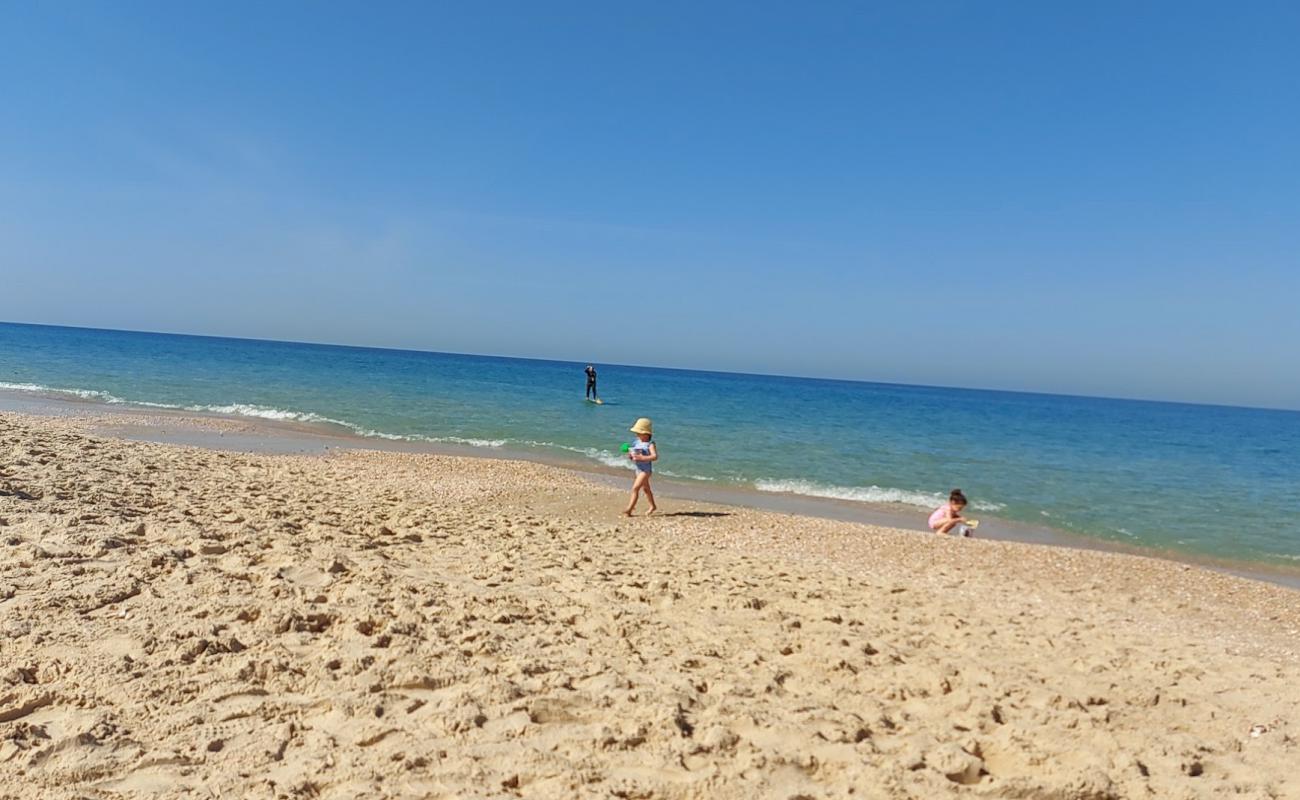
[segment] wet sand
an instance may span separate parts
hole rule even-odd
[[[103,436],[112,426],[153,425],[191,435],[249,436],[248,426],[221,420],[84,414],[52,418],[4,412],[0,428],[0,796],[13,797],[1012,797],[1027,798],[1300,797],[1297,707],[1300,689],[1300,592],[1160,559],[1002,541],[958,540],[885,527],[707,503],[662,491],[662,517],[617,518],[624,492],[582,473],[524,461],[333,449],[312,454],[249,453]]]

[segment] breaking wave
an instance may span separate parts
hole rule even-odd
[[[27,383],[16,383],[0,382],[0,390],[4,390],[46,394],[74,396],[83,399],[116,404],[129,402],[104,391],[81,389],[65,389]]]
[[[876,486],[860,487],[843,487],[819,484],[802,480],[757,480],[754,485],[759,491],[797,494],[806,496],[882,504],[886,503],[910,505],[922,508],[934,508],[947,501],[947,497],[943,494]],[[985,511],[997,511],[1003,508],[1002,504],[976,500],[970,504],[973,509]]]

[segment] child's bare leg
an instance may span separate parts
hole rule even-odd
[[[623,514],[626,516],[631,516],[638,500],[639,493],[646,486],[645,473],[638,473],[634,480],[629,499],[629,503]]]
[[[646,478],[643,489],[645,495],[649,503],[649,508],[647,514],[653,514],[657,511],[657,507],[653,492],[651,488],[649,477]]]

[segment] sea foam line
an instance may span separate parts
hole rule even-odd
[[[61,388],[29,383],[0,382],[0,389],[33,393],[66,395],[113,404],[127,404],[140,407],[207,413],[281,421],[336,425],[347,429],[362,437],[399,441],[461,444],[478,447],[498,448],[507,444],[509,440],[451,436],[399,435],[362,427],[346,420],[334,418],[307,411],[297,411],[246,403],[234,403],[217,405],[205,404],[193,404],[187,405],[126,399],[98,390]]]
[[[558,449],[582,455],[606,466],[618,468],[632,468],[633,464],[626,456],[612,451],[588,447],[576,447],[550,442],[545,442],[530,440],[521,440],[514,443],[530,447],[545,449]]]
[[[106,392],[96,390],[56,388],[37,384],[0,382],[0,390],[5,390],[47,394],[59,394],[75,396],[83,399],[96,400],[107,403],[120,404],[129,402]]]
[[[609,449],[604,450],[590,447],[578,447],[549,442],[543,442],[531,440],[512,441],[516,444],[543,449],[558,449],[582,455],[605,466],[630,470],[635,469],[635,464],[623,453]],[[656,474],[679,479],[717,483],[718,479],[692,474],[678,473],[668,469],[656,468]]]
[[[127,404],[144,407],[256,418],[274,421],[290,421],[314,424],[330,424],[345,428],[362,437],[398,441],[457,444],[485,448],[500,448],[510,444],[542,449],[561,450],[577,454],[608,467],[634,469],[633,463],[617,451],[530,440],[494,439],[454,436],[401,435],[366,428],[344,420],[329,417],[312,412],[296,411],[245,403],[214,405],[182,405],[128,400],[100,390],[56,388],[37,384],[0,382],[0,390],[67,395],[112,404]],[[820,484],[803,480],[773,480],[761,479],[754,482],[755,488],[762,491],[871,503],[896,503],[928,508],[942,504],[946,499],[944,495],[886,487],[845,487]],[[718,482],[705,476],[677,474],[667,469],[660,469],[663,476],[711,482]],[[1001,504],[975,500],[972,509],[984,511],[998,511],[1005,507]]]
[[[357,427],[346,421],[323,416],[312,412],[301,412],[243,403],[221,405],[204,405],[170,406],[157,403],[157,407],[172,408],[190,411],[257,418],[275,421],[294,421],[308,423],[321,423],[337,425],[356,431]]]
[[[838,499],[869,503],[889,503],[902,504],[925,508],[935,508],[947,501],[946,495],[872,485],[867,487],[845,487],[820,484],[803,480],[771,480],[761,479],[754,482],[756,489],[767,492],[786,493],[832,499]],[[984,511],[998,511],[1005,507],[1001,504],[975,500],[971,504],[972,509]]]
[[[509,442],[505,439],[488,439],[450,435],[446,436],[429,436],[417,434],[405,435],[395,434],[362,427],[346,420],[329,417],[311,412],[301,412],[248,404],[229,404],[220,406],[206,405],[184,406],[183,410],[262,418],[277,421],[293,421],[318,424],[330,424],[343,427],[364,438],[375,438],[393,441],[400,441],[461,444],[475,447],[500,448]]]

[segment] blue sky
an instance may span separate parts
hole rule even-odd
[[[393,346],[434,350],[1300,408],[1300,3],[511,3],[415,4],[74,2],[0,5],[0,320]]]

